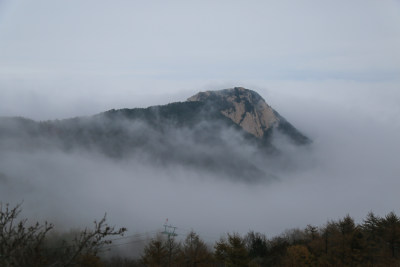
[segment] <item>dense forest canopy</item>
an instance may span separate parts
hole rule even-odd
[[[122,235],[128,230],[124,228],[116,229],[106,224],[105,218],[95,223],[94,229],[85,229],[74,234],[52,233],[54,225],[48,223],[28,225],[27,219],[18,218],[21,211],[20,205],[13,207],[6,205],[0,205],[0,260],[1,266],[184,266],[235,266],[239,267],[248,266],[398,266],[400,262],[400,217],[392,212],[383,217],[379,217],[372,212],[368,213],[362,223],[357,224],[349,214],[339,220],[331,220],[322,226],[307,225],[304,229],[290,229],[278,236],[268,238],[265,234],[251,231],[244,235],[237,233],[228,233],[213,244],[208,244],[192,229],[181,242],[171,231],[159,232],[148,240],[138,260],[128,254],[123,256],[106,257],[104,253],[134,241],[113,245],[113,241],[122,239],[114,236]],[[131,250],[132,256],[137,252]]]

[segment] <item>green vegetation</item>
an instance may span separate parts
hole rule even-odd
[[[229,266],[233,267],[250,266],[400,266],[400,218],[392,212],[381,218],[370,212],[362,223],[357,225],[349,215],[336,221],[329,221],[325,226],[319,227],[309,225],[304,229],[294,229],[285,231],[282,235],[269,239],[263,234],[251,231],[243,237],[236,233],[228,234],[215,243],[213,257],[209,257],[205,265],[198,265],[183,263],[178,256],[171,266]],[[165,263],[149,264],[148,260],[141,262],[145,265],[136,264],[131,266],[170,266]],[[152,241],[146,248],[145,253],[147,258],[150,254]],[[191,232],[186,240],[195,233]]]
[[[141,258],[135,260],[126,255],[126,258],[114,257],[106,259],[99,257],[99,253],[104,251],[111,247],[111,241],[109,237],[122,234],[127,230],[123,228],[116,230],[105,223],[105,218],[95,223],[95,228],[66,234],[52,233],[53,225],[48,223],[40,224],[28,224],[27,219],[18,220],[17,218],[21,211],[20,204],[11,209],[8,205],[0,205],[0,266],[160,266],[183,266],[192,267],[213,266],[248,267],[259,266],[400,266],[400,219],[393,211],[384,217],[380,217],[371,212],[366,217],[359,225],[348,215],[341,219],[327,222],[324,226],[319,227],[308,225],[303,229],[291,229],[278,236],[268,239],[264,234],[251,231],[243,236],[237,233],[229,233],[222,237],[213,245],[208,245],[193,231],[187,234],[183,242],[178,242],[174,237],[166,238],[160,235],[148,241],[141,254]]]

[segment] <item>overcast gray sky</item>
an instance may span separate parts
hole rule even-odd
[[[50,0],[16,1],[0,0],[0,116],[18,115],[39,119],[50,119],[97,113],[110,108],[145,106],[183,100],[200,90],[217,89],[239,85],[264,89],[279,90],[285,88],[298,91],[312,83],[323,89],[334,81],[351,82],[353,88],[378,84],[381,89],[398,87],[400,78],[400,2],[393,0],[371,1],[367,0],[351,1],[114,1],[88,0],[54,1]]]
[[[66,221],[72,223],[78,216],[95,218],[106,210],[123,225],[154,229],[167,217],[180,226],[199,230],[215,239],[223,231],[266,231],[270,236],[292,227],[305,227],[308,223],[321,225],[329,218],[335,219],[350,212],[359,222],[371,209],[381,215],[394,210],[399,214],[400,171],[398,162],[400,122],[400,0],[308,1],[122,1],[80,0],[58,1],[51,0],[15,1],[0,0],[0,116],[22,116],[42,120],[94,114],[111,108],[140,107],[183,100],[199,91],[240,86],[256,90],[279,112],[314,141],[311,155],[299,155],[299,161],[306,156],[316,163],[309,168],[289,175],[283,181],[268,187],[248,187],[242,184],[211,183],[196,179],[203,174],[180,170],[166,170],[134,165],[125,168],[100,159],[72,155],[23,154],[1,153],[0,170],[22,182],[2,193],[14,201],[25,199],[24,205],[40,215],[38,208],[54,215],[70,214]],[[120,203],[132,203],[128,208]],[[32,174],[37,174],[32,183]]]

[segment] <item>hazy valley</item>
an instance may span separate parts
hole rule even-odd
[[[1,118],[0,134],[1,138],[1,195],[11,204],[23,203],[23,215],[39,221],[49,220],[55,224],[57,231],[66,231],[72,226],[88,226],[94,218],[99,218],[107,212],[109,221],[128,228],[128,238],[114,241],[116,247],[110,255],[139,257],[148,241],[162,231],[162,223],[167,217],[176,227],[179,241],[193,228],[210,246],[223,232],[237,232],[243,235],[250,229],[273,236],[288,228],[297,227],[303,228],[308,224],[320,226],[333,214],[343,215],[343,210],[338,203],[346,203],[348,211],[354,212],[352,205],[363,199],[369,207],[380,203],[367,191],[359,192],[355,199],[352,193],[359,183],[357,178],[365,167],[370,173],[364,177],[364,184],[377,185],[371,168],[378,163],[374,155],[358,160],[348,155],[346,162],[343,152],[337,149],[337,139],[332,139],[334,147],[327,151],[327,144],[321,143],[321,137],[306,137],[269,105],[256,92],[242,88],[234,88],[197,94],[187,101],[143,108],[111,110],[90,116],[48,121],[34,121],[26,118],[6,117]],[[374,207],[358,211],[362,217]],[[332,130],[324,139],[338,135]],[[376,164],[366,167],[365,160]],[[346,143],[346,149],[357,144]],[[317,212],[323,212],[326,216],[317,216]],[[360,170],[353,166],[363,166]],[[350,190],[348,195],[343,188]],[[386,175],[377,168],[380,174]]]

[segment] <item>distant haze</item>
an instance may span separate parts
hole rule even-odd
[[[331,84],[337,82],[345,83],[349,89],[374,87],[380,90],[398,89],[400,73],[400,55],[397,51],[400,46],[400,2],[395,0],[365,0],[328,2],[315,0],[289,1],[217,1],[203,1],[196,3],[177,1],[113,1],[90,0],[54,1],[49,0],[25,1],[1,0],[0,5],[0,115],[19,115],[43,120],[93,114],[112,108],[141,107],[181,100],[202,90],[218,89],[240,86],[259,90],[254,86],[279,90],[283,87],[299,92],[313,83],[318,90],[336,90]]]
[[[400,119],[400,1],[282,1],[278,3],[270,1],[203,1],[197,4],[179,1],[113,1],[6,1],[0,1],[0,116],[22,116],[38,120],[58,119],[92,115],[109,109],[143,107],[182,101],[200,91],[242,86],[257,91],[272,107],[314,141],[307,151],[282,145],[294,158],[297,167],[280,173],[281,181],[271,184],[249,184],[224,180],[210,174],[181,167],[171,168],[158,167],[131,159],[117,163],[95,153],[50,151],[0,151],[0,201],[14,203],[23,202],[24,214],[42,220],[46,219],[64,227],[87,225],[107,212],[110,223],[127,227],[132,233],[158,230],[166,218],[183,234],[192,228],[207,240],[216,240],[223,232],[234,231],[244,233],[251,229],[272,236],[292,227],[304,227],[308,224],[319,225],[350,213],[358,222],[371,210],[380,215],[393,211],[400,214],[400,167],[398,163]]]
[[[279,173],[280,181],[267,184],[247,184],[243,182],[230,182],[210,173],[181,166],[169,167],[157,166],[133,159],[115,162],[100,155],[83,152],[65,153],[58,151],[2,151],[1,156],[2,185],[1,190],[2,201],[16,203],[23,200],[26,214],[53,221],[60,226],[81,225],[101,216],[103,212],[107,212],[110,220],[127,227],[132,231],[144,232],[157,230],[167,217],[184,232],[192,228],[205,235],[208,240],[217,239],[220,234],[227,231],[238,231],[243,233],[250,229],[274,235],[293,227],[303,227],[308,224],[324,224],[329,217],[334,219],[349,213],[359,220],[372,210],[381,215],[392,211],[399,212],[397,205],[399,198],[397,192],[399,188],[397,154],[400,148],[397,135],[400,125],[395,119],[398,113],[396,105],[391,105],[391,98],[396,96],[395,91],[386,99],[370,90],[353,95],[342,96],[313,94],[314,99],[293,93],[275,93],[274,99],[283,107],[281,112],[313,140],[311,147],[305,150],[287,146],[287,151],[297,163],[295,168]],[[371,102],[364,97],[369,94],[376,100]],[[283,104],[286,99],[296,105]],[[336,91],[344,95],[343,90]],[[280,147],[286,149],[284,143]]]

